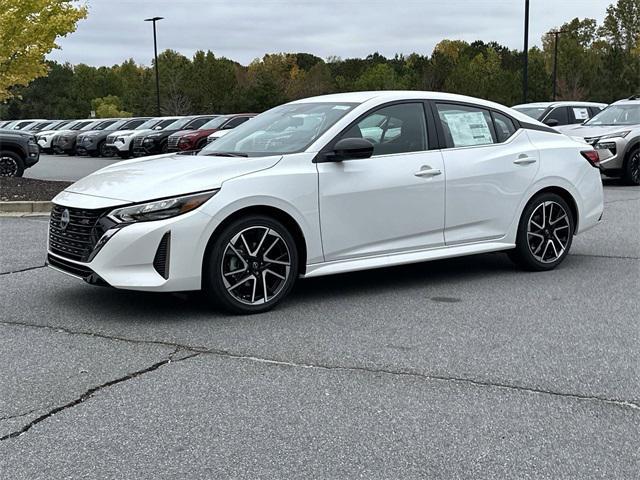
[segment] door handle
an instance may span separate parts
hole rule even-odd
[[[428,166],[422,166],[420,170],[414,174],[417,177],[432,177],[437,176],[442,174],[442,171],[439,169],[434,169],[427,165]]]
[[[526,156],[522,156],[515,160],[514,161],[513,163],[517,165],[526,165],[538,162],[535,158]]]

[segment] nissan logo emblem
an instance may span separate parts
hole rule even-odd
[[[62,213],[60,219],[60,229],[64,231],[68,227],[70,220],[70,213],[68,209],[65,209]]]

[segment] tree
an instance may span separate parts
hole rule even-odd
[[[0,101],[8,99],[12,96],[11,87],[28,85],[32,81],[47,74],[46,55],[57,47],[56,39],[75,31],[78,21],[86,17],[87,9],[83,6],[76,6],[74,2],[69,0],[0,0]]]
[[[95,113],[97,118],[120,118],[131,117],[132,113],[121,110],[121,101],[119,97],[112,95],[106,96],[107,97],[93,99],[91,102],[92,108]]]

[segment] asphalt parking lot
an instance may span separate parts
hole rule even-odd
[[[156,295],[92,287],[43,267],[47,218],[0,218],[0,365],[0,470],[2,478],[186,478],[250,478],[638,478],[640,460],[640,189],[607,182],[605,219],[599,227],[575,238],[572,253],[558,270],[548,273],[520,273],[501,253],[301,281],[290,298],[276,311],[253,317],[229,317],[210,309],[197,295]]]
[[[121,160],[119,157],[111,158],[100,158],[84,157],[61,155],[50,155],[42,154],[38,163],[25,171],[24,177],[45,180],[75,181],[101,168]]]

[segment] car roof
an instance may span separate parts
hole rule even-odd
[[[628,99],[624,99],[614,102],[613,106],[614,105],[635,105],[640,106],[640,98],[626,98]]]
[[[578,101],[558,101],[554,102],[538,102],[523,104],[516,105],[511,108],[515,108],[528,107],[533,108],[545,108],[561,106],[590,106],[605,107],[608,105],[605,103],[592,102]]]
[[[307,98],[290,102],[290,104],[315,103],[329,102],[330,103],[339,103],[341,102],[363,104],[369,102],[382,103],[403,100],[433,100],[457,102],[474,104],[480,107],[491,108],[507,112],[513,117],[521,121],[531,123],[537,123],[535,120],[524,114],[508,107],[494,102],[474,97],[462,95],[439,92],[425,91],[416,91],[388,90],[386,91],[372,91],[352,92],[326,95]]]

